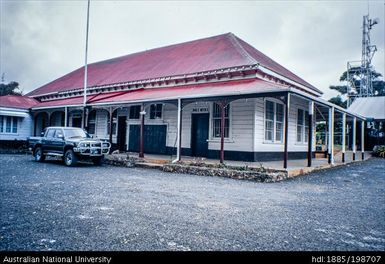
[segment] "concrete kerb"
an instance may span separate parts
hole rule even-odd
[[[313,167],[307,167],[291,169],[287,169],[288,177],[291,178],[299,176],[308,174],[314,172],[318,171],[322,171],[326,170],[340,167],[356,163],[361,163],[371,158],[371,156],[369,156],[369,157],[363,160],[349,161],[350,162],[341,163],[343,162],[340,163],[321,165]]]
[[[123,153],[121,154],[113,154],[105,156],[105,163],[113,166],[130,167],[140,167],[145,168],[158,169],[166,172],[192,174],[202,176],[213,176],[224,177],[262,182],[277,182],[288,178],[288,173],[284,170],[280,170],[265,168],[261,166],[259,167],[237,166],[191,161],[186,162],[186,161],[176,163],[172,163],[169,161],[157,159],[140,158]]]
[[[155,169],[161,170],[166,172],[192,174],[202,176],[210,176],[225,177],[235,179],[247,180],[261,182],[276,182],[308,174],[312,172],[325,170],[335,168],[353,163],[362,162],[362,160],[350,161],[351,162],[320,165],[312,167],[307,167],[282,169],[278,169],[265,167],[261,164],[258,166],[220,164],[218,163],[199,161],[185,161],[174,163],[168,160],[153,158],[140,158],[124,153],[116,154],[107,155],[105,159],[105,163],[113,166],[132,167],[137,167]]]

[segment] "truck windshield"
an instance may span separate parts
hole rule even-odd
[[[87,133],[86,135],[86,132],[81,129],[62,129],[64,130],[64,134],[66,138],[74,138],[76,137],[87,138],[89,137]]]

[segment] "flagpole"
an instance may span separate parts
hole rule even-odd
[[[83,115],[84,116],[83,123],[83,128],[86,127],[86,115],[85,110],[86,112],[87,93],[87,85],[88,79],[87,81],[88,75],[88,65],[87,61],[88,53],[88,43],[89,25],[89,14],[90,4],[90,0],[88,0],[87,9],[87,14],[86,33],[86,37],[85,56],[84,77],[84,81],[83,100],[83,108],[84,106]]]

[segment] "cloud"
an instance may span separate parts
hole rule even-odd
[[[224,33],[232,32],[295,73],[325,92],[326,98],[336,94],[328,89],[329,84],[338,84],[339,75],[345,70],[347,61],[360,59],[362,16],[367,12],[366,2],[353,2],[343,1],[331,2],[311,1],[307,2],[289,1],[276,1],[270,2],[254,1],[96,1],[91,1],[89,48],[89,63],[144,50]],[[0,2],[1,11],[0,40],[1,47],[0,72],[5,72],[7,81],[15,80],[20,83],[26,93],[83,65],[84,58],[86,10],[86,1],[4,1]],[[380,17],[381,23],[372,29],[372,42],[379,48],[373,60],[377,71],[384,73],[384,4],[380,2],[370,2],[371,17]]]

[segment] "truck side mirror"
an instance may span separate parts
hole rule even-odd
[[[45,131],[41,132],[41,137],[44,137],[45,132],[43,132]]]

